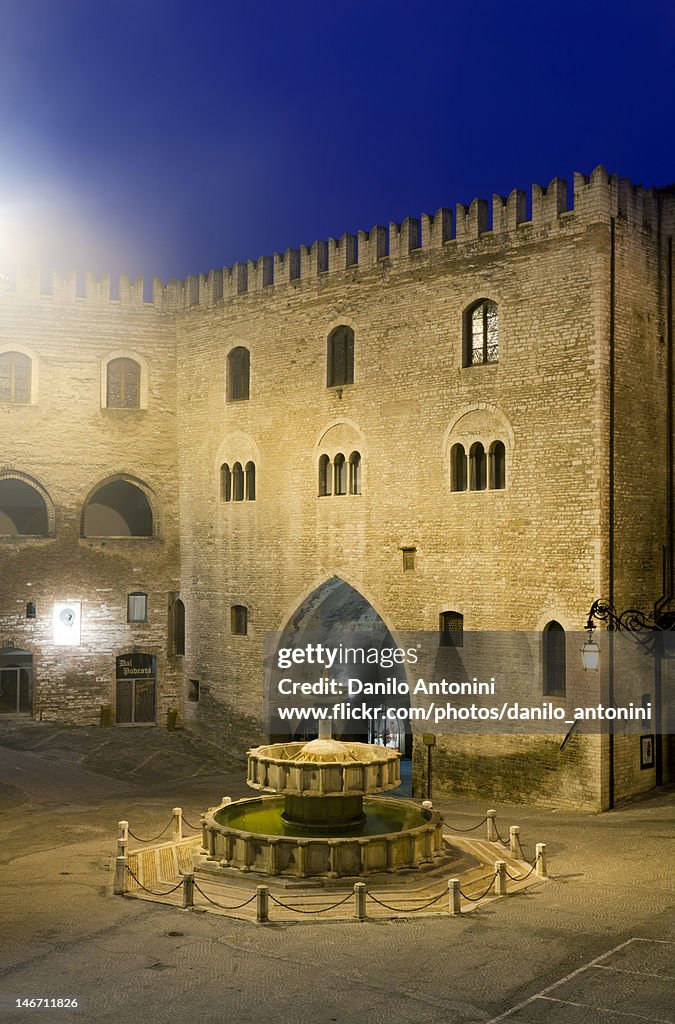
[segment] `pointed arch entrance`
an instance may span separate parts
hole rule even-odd
[[[317,683],[324,677],[335,682],[340,695],[308,695],[299,702],[304,706],[324,709],[333,722],[333,734],[339,738],[386,745],[399,749],[406,758],[411,757],[412,741],[407,710],[410,706],[408,693],[399,691],[406,689],[407,679],[405,665],[397,664],[391,653],[398,647],[389,628],[369,601],[356,589],[340,577],[332,577],[315,589],[300,603],[277,638],[276,651],[298,649],[336,653],[332,664],[328,664],[328,653],[323,654],[324,660],[295,664],[285,674],[297,684]],[[278,743],[292,739],[314,739],[318,734],[318,718],[283,722],[278,719],[271,719],[271,738]]]

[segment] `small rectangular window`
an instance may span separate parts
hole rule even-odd
[[[231,607],[231,632],[235,635],[247,635],[247,606],[235,605]]]
[[[440,646],[463,646],[463,614],[453,611],[441,612],[440,619]]]
[[[188,701],[198,702],[199,700],[200,684],[199,680],[191,679],[189,682]]]
[[[128,595],[127,604],[127,621],[131,623],[147,622],[147,595],[144,593],[136,592]]]
[[[415,560],[416,548],[412,547],[408,548],[402,548],[403,567],[403,571],[414,571],[415,567]]]

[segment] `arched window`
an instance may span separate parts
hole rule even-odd
[[[256,474],[254,462],[249,461],[246,465],[245,470],[245,497],[247,501],[251,501],[255,500],[256,494]]]
[[[83,532],[84,537],[149,537],[153,535],[153,512],[147,496],[139,486],[127,480],[117,479],[100,486],[89,499],[84,511]]]
[[[328,338],[327,357],[327,387],[335,387],[353,383],[354,377],[354,333],[352,329],[346,326],[339,326],[332,331]]]
[[[107,364],[106,395],[106,407],[111,408],[140,408],[141,367],[135,360],[125,357],[111,359]]]
[[[471,446],[469,456],[470,478],[470,489],[473,491],[478,491],[486,489],[487,481],[487,462],[484,448],[481,442],[476,442]]]
[[[440,614],[439,621],[440,646],[463,646],[463,615],[455,611],[445,611]]]
[[[506,480],[505,465],[505,447],[502,441],[494,441],[490,448],[490,489],[504,489]]]
[[[329,496],[332,492],[332,484],[331,463],[328,455],[322,454],[319,460],[318,490],[319,496]]]
[[[240,401],[249,399],[250,370],[250,354],[247,348],[240,346],[229,351],[227,358],[227,397],[229,401]]]
[[[174,601],[172,613],[173,653],[177,656],[183,656],[185,653],[185,607],[183,601],[179,598]]]
[[[220,475],[221,497],[221,501],[228,502],[232,500],[232,474],[228,463],[221,464]]]
[[[465,449],[462,444],[457,443],[452,446],[451,453],[451,491],[465,491],[467,488],[467,461]]]
[[[31,359],[25,354],[14,351],[0,353],[0,402],[14,404],[30,404],[31,398]]]
[[[335,457],[334,462],[334,491],[335,495],[345,495],[347,492],[347,466],[345,458],[342,453],[338,453]]]
[[[551,621],[545,627],[543,633],[543,690],[545,696],[566,696],[566,641],[564,628],[556,621]]]
[[[236,462],[232,469],[232,494],[234,502],[239,502],[244,500],[244,495],[245,491],[244,484],[244,472],[240,463]]]
[[[248,610],[246,606],[238,605],[233,605],[231,608],[231,633],[235,635],[247,635],[247,630]]]
[[[466,310],[464,321],[464,354],[463,365],[466,367],[480,364],[497,362],[499,357],[499,341],[498,308],[496,303],[488,299],[480,299]]]
[[[355,451],[351,453],[349,460],[349,490],[351,494],[357,495],[361,494],[361,457],[359,452]]]
[[[29,483],[15,477],[8,476],[0,478],[0,535],[7,536],[17,535],[26,536],[49,536],[50,529],[48,508],[45,499],[36,488]]]

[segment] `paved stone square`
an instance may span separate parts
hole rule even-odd
[[[519,1024],[675,1022],[673,991],[675,936],[672,869],[675,832],[673,790],[664,790],[600,816],[497,804],[499,825],[519,824],[525,847],[546,841],[551,881],[462,916],[368,922],[260,925],[111,895],[117,820],[126,818],[146,835],[160,830],[177,804],[191,821],[223,795],[245,795],[243,770],[211,747],[200,761],[200,748],[189,735],[156,730],[69,729],[50,724],[8,722],[0,724],[2,918],[1,1021],[48,1020],[119,1024],[199,1021],[203,1024],[277,1022],[281,1024],[383,1022],[484,1024],[501,1019]],[[491,801],[434,800],[450,822],[467,826],[480,819]],[[78,998],[78,1010],[16,1009],[16,998]]]

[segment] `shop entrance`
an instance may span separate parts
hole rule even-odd
[[[0,715],[30,715],[32,711],[32,696],[33,656],[28,652],[17,649],[3,650],[0,654]]]
[[[127,725],[155,723],[156,718],[156,656],[135,652],[131,652],[116,658],[116,724]]]

